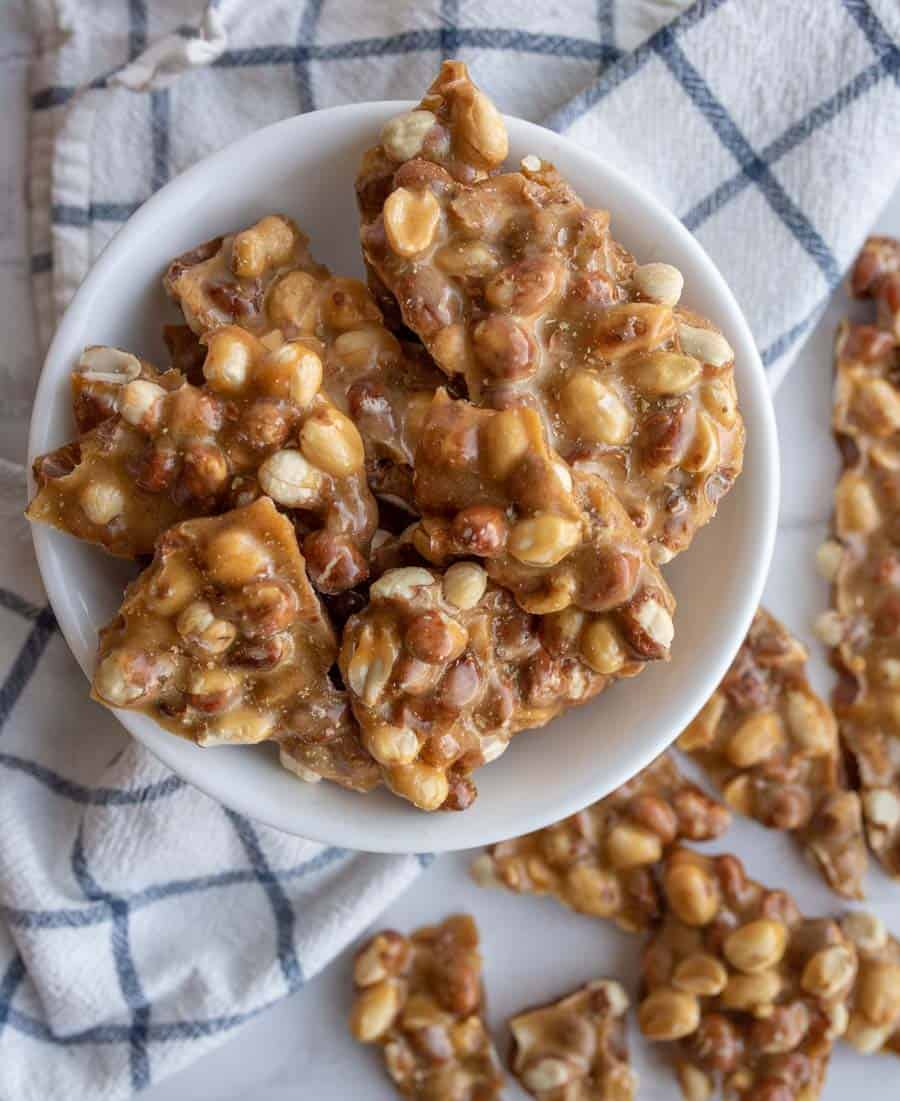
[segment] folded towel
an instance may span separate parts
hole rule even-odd
[[[30,198],[35,297],[42,341],[111,234],[150,193],[198,158],[247,132],[293,113],[355,100],[418,97],[443,56],[462,56],[503,110],[554,126],[599,152],[657,194],[700,238],[742,301],[774,384],[782,377],[900,173],[899,9],[895,0],[705,0],[692,6],[667,0],[492,2],[265,0],[203,3],[175,0],[33,0],[37,55],[33,69]],[[299,986],[351,941],[416,876],[420,858],[360,856],[281,835],[222,808],[169,773],[87,698],[84,681],[56,631],[36,574],[21,512],[24,493],[21,469],[1,466],[0,509],[7,538],[0,544],[0,784],[0,1097],[31,1101],[68,1097],[117,1098],[165,1076],[223,1039],[244,1020]]]

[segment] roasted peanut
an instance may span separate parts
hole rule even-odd
[[[441,215],[439,203],[431,191],[415,192],[405,188],[399,188],[392,192],[384,206],[384,226],[391,248],[402,257],[413,257],[425,251],[431,244],[437,231]]]
[[[297,231],[289,219],[276,215],[270,215],[235,236],[232,247],[232,267],[235,275],[241,278],[259,278],[268,267],[286,263],[290,258],[297,239]]]
[[[303,456],[315,467],[335,477],[349,477],[362,469],[365,457],[363,443],[358,430],[352,421],[331,405],[316,409],[305,421],[299,435],[300,446]]]

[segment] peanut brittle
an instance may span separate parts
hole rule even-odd
[[[841,921],[843,933],[855,944],[859,960],[858,976],[853,990],[849,1023],[843,1038],[860,1052],[866,1054],[888,1051],[900,1055],[900,940],[889,934],[880,918],[873,914],[856,911],[846,914]]]
[[[488,576],[511,592],[524,610],[541,614],[562,612],[571,607],[594,616],[604,614],[609,641],[599,662],[585,657],[598,672],[613,673],[627,660],[620,636],[624,635],[632,651],[649,660],[667,658],[673,635],[674,598],[650,557],[648,546],[602,479],[582,472],[574,474],[548,447],[540,418],[532,409],[486,410],[438,394],[423,424],[415,460],[415,502],[424,517],[412,540],[422,556],[440,564],[455,556],[473,555],[484,559]]]
[[[31,519],[44,521],[129,558],[151,553],[157,537],[175,522],[193,516],[218,513],[265,493],[291,512],[300,530],[308,532],[305,544],[314,581],[327,592],[353,586],[366,576],[365,551],[376,524],[376,508],[365,480],[363,446],[356,426],[321,393],[322,363],[316,352],[300,340],[269,345],[236,326],[208,333],[203,388],[183,382],[174,391],[142,378],[119,382],[120,396],[109,399],[118,412],[80,440],[80,459],[72,470],[56,477],[42,458],[35,467],[40,488],[27,513]]]
[[[411,498],[411,468],[416,422],[444,377],[420,348],[402,344],[383,324],[382,315],[366,286],[357,279],[336,277],[311,257],[307,238],[288,217],[271,214],[242,231],[206,243],[172,262],[163,283],[194,331],[201,335],[231,323],[259,336],[279,331],[288,340],[300,338],[322,358],[324,391],[334,404],[355,422],[364,441],[372,489],[409,502]]]
[[[439,925],[421,928],[408,937],[389,929],[378,933],[358,951],[354,964],[355,999],[349,1024],[354,1038],[363,1043],[377,1043],[382,1047],[387,1071],[402,1096],[420,1101],[491,1101],[498,1097],[504,1079],[493,1044],[483,1022],[484,1003],[477,927],[469,915],[453,915]]]
[[[664,920],[647,943],[642,960],[642,999],[638,1008],[638,1023],[649,1040],[673,1045],[679,1083],[686,1101],[705,1101],[720,1087],[723,1096],[738,1101],[812,1101],[819,1097],[833,1043],[848,1025],[847,1001],[856,975],[856,951],[835,920],[804,918],[787,892],[767,889],[747,877],[739,860],[732,855],[707,856],[678,847],[665,858],[663,873]]]
[[[555,1002],[516,1015],[509,1022],[513,1043],[511,1067],[524,1088],[539,1101],[632,1101],[636,1091],[636,1078],[629,1066],[624,1021],[629,999],[619,982],[600,978]]]
[[[677,306],[684,281],[677,269],[663,263],[640,264],[610,236],[608,213],[586,208],[552,166],[529,155],[518,172],[491,174],[506,154],[504,122],[472,84],[463,63],[449,61],[418,108],[386,124],[379,145],[365,156],[357,183],[365,259],[398,303],[405,324],[420,337],[439,366],[450,375],[463,375],[473,402],[502,409],[527,404],[543,416],[553,447],[569,462],[602,473],[662,562],[685,548],[741,472],[744,432],[736,401],[732,348],[711,323]],[[454,105],[469,101],[479,108],[461,112]]]
[[[669,846],[681,839],[700,841],[720,836],[727,828],[731,817],[726,809],[682,776],[670,754],[666,753],[612,794],[572,816],[535,832],[493,845],[473,863],[472,874],[481,885],[499,885],[520,893],[549,894],[578,912],[611,919],[628,932],[648,928],[659,915],[659,899],[653,869]]]
[[[327,676],[337,654],[337,641],[309,583],[293,527],[266,497],[218,517],[189,520],[162,535],[152,564],[129,586],[118,616],[101,632],[98,661],[92,684],[93,697],[107,706],[145,712],[163,727],[202,746],[249,744],[285,737],[284,763],[365,791],[378,781],[377,769],[356,743],[356,733],[343,696]]]
[[[829,707],[811,690],[805,668],[808,655],[803,645],[763,608],[758,610],[742,647],[716,692],[681,736],[677,745],[701,764],[720,787],[730,808],[775,829],[793,831],[809,856],[816,862],[831,887],[845,897],[860,898],[867,861],[859,796],[846,788],[835,719]]]
[[[472,562],[457,562],[444,572],[412,566],[387,570],[370,588],[370,603],[345,625],[339,664],[362,735],[363,744],[380,765],[390,790],[426,810],[466,808],[477,795],[469,773],[503,754],[514,732],[544,725],[565,708],[585,701],[604,689],[611,678],[588,666],[580,655],[594,643],[607,645],[609,632],[604,618],[589,622],[566,615],[534,617],[520,609],[507,591],[491,583],[482,567]],[[630,675],[643,668],[643,659],[619,639],[626,661],[616,675]]]
[[[834,538],[819,549],[819,567],[832,583],[832,610],[819,619],[818,632],[833,649],[832,659],[841,676],[832,699],[843,743],[855,761],[860,780],[863,811],[870,846],[889,875],[900,876],[900,582],[900,353],[896,331],[845,323],[838,332],[832,424],[845,466],[835,489]],[[858,292],[879,296],[883,279],[895,286],[896,271],[876,276],[876,261],[887,248],[883,239],[867,246],[858,260],[852,283]],[[894,263],[900,247],[894,244]]]

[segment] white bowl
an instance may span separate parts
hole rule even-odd
[[[467,812],[425,814],[381,790],[364,798],[327,783],[308,785],[279,768],[271,747],[200,750],[134,713],[118,712],[124,726],[179,775],[230,807],[284,831],[341,846],[378,852],[460,850],[533,830],[580,809],[625,781],[667,747],[708,698],[738,649],[759,600],[772,555],[778,506],[779,474],[775,422],[763,370],[749,328],[723,278],[697,242],[672,214],[600,158],[536,124],[508,118],[512,158],[533,152],[554,161],[588,203],[611,210],[613,234],[642,260],[669,260],[685,274],[684,304],[716,321],[735,349],[739,398],[748,433],[743,475],[691,548],[666,571],[678,601],[673,657],[537,731],[518,735],[504,757],[477,774],[479,798]],[[305,114],[268,127],[206,159],[163,188],[133,216],[104,251],[67,310],[47,356],[36,397],[29,441],[30,460],[72,438],[68,374],[85,344],[117,344],[158,361],[164,358],[159,327],[172,313],[159,281],[169,259],[207,238],[248,224],[271,210],[289,213],[311,235],[315,256],[341,274],[361,273],[352,185],[359,158],[386,119],[407,106],[399,103],[370,103]],[[134,567],[42,525],[34,525],[34,541],[45,586],[66,641],[87,674],[93,667],[98,629],[112,617]]]

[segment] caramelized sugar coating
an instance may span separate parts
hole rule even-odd
[[[858,968],[855,948],[835,920],[803,918],[788,893],[768,889],[748,878],[738,858],[728,855],[711,857],[678,847],[667,855],[663,868],[664,919],[645,947],[642,963],[642,998],[637,1013],[642,1033],[650,1040],[673,1045],[679,1081],[686,1101],[711,1097],[719,1088],[724,1096],[742,1101],[810,1101],[819,1096],[834,1040],[847,1028],[849,998]]]
[[[439,925],[423,927],[407,937],[390,929],[378,933],[358,951],[354,964],[355,997],[350,1020],[350,1032],[361,1043],[375,1043],[382,1047],[386,1068],[400,1095],[419,1101],[492,1101],[500,1095],[504,1077],[484,1020],[484,1001],[477,927],[470,915],[453,915]]]
[[[517,606],[508,592],[490,582],[483,568],[473,562],[458,562],[443,572],[412,566],[387,570],[370,588],[370,603],[345,625],[339,664],[362,735],[363,744],[381,766],[386,783],[397,794],[424,810],[463,809],[475,798],[472,770],[501,756],[516,731],[543,725],[564,709],[597,695],[611,679],[588,666],[579,655],[593,624],[577,624],[569,635],[553,617],[532,617]],[[619,675],[639,671],[643,661],[624,643],[627,661]]]
[[[486,118],[484,145],[498,154],[506,145],[494,137],[504,126],[496,111],[465,116],[433,104],[443,93],[432,89],[418,109],[386,124],[379,146],[366,156],[357,182],[365,259],[396,300],[405,324],[421,338],[439,366],[450,375],[463,375],[473,402],[502,409],[524,404],[539,410],[553,446],[568,461],[602,473],[662,562],[685,548],[741,471],[744,435],[734,387],[732,349],[710,322],[678,307],[683,281],[677,269],[663,263],[640,264],[610,236],[608,213],[587,208],[550,164],[526,156],[518,173],[490,174],[499,162],[477,154],[478,143],[459,138]],[[436,84],[484,99],[459,62],[447,62]]]
[[[163,328],[163,338],[169,353],[171,369],[180,372],[187,380],[195,385],[203,385],[203,365],[205,358],[205,348],[198,336],[187,324],[165,324]]]
[[[851,280],[856,293],[871,295],[880,303],[882,328],[844,323],[838,331],[832,424],[845,466],[835,490],[834,538],[819,549],[819,566],[832,583],[832,609],[819,620],[819,635],[833,647],[832,657],[841,677],[832,698],[843,742],[855,760],[860,779],[863,809],[869,843],[887,873],[900,877],[900,710],[897,705],[900,680],[900,449],[900,347],[890,303],[896,304],[897,268],[900,244],[877,238],[862,251]]]
[[[473,863],[472,875],[482,886],[497,885],[521,893],[549,895],[580,913],[614,920],[623,929],[632,932],[649,928],[660,915],[660,898],[653,870],[669,847],[679,840],[705,841],[723,834],[731,821],[728,811],[681,775],[671,755],[666,753],[612,794],[572,816],[541,830],[491,846]]]
[[[329,592],[356,584],[365,577],[365,553],[376,523],[376,507],[365,480],[363,444],[355,425],[321,391],[322,363],[314,348],[299,340],[269,344],[234,326],[207,335],[203,388],[184,382],[173,390],[141,378],[117,384],[122,394],[114,399],[117,414],[80,441],[81,460],[71,472],[53,478],[49,465],[39,460],[41,486],[27,514],[128,557],[151,553],[157,537],[175,522],[191,516],[218,513],[264,493],[294,514],[301,529],[308,530],[310,569],[316,582]]]
[[[509,1021],[513,1042],[511,1064],[513,1072],[529,1094],[540,1101],[633,1101],[638,1081],[629,1066],[624,1018],[628,1007],[627,995],[619,982],[600,978],[559,1000],[518,1014]]]
[[[806,673],[807,652],[799,640],[763,608],[758,610],[742,647],[716,692],[681,736],[677,745],[702,765],[722,790],[729,807],[772,828],[792,831],[835,891],[849,898],[862,898],[867,859],[859,795],[848,790],[842,763],[835,718],[829,707],[811,690]]]
[[[415,461],[415,500],[423,519],[412,540],[423,556],[439,564],[459,555],[483,558],[489,577],[512,593],[526,611],[543,614],[575,609],[593,616],[603,615],[610,637],[602,659],[593,666],[603,673],[614,673],[628,660],[621,636],[640,657],[653,660],[667,657],[673,634],[674,598],[652,562],[648,547],[602,478],[571,471],[548,446],[540,418],[532,409],[486,410],[438,394],[424,423]]]
[[[850,1019],[845,1035],[846,1041],[862,1054],[889,1052],[900,1055],[900,940],[890,934],[878,916],[860,911],[846,913],[841,922],[842,931],[855,945],[859,960],[858,976],[852,993]]]
[[[284,755],[318,776],[324,776],[363,791],[377,783],[378,771],[359,747],[345,701],[327,676],[337,654],[337,640],[308,581],[293,527],[266,497],[218,517],[189,520],[163,534],[152,563],[129,587],[119,614],[101,633],[98,660],[92,683],[92,697],[107,706],[144,712],[165,728],[202,746],[249,744],[287,737]]]
[[[323,365],[323,390],[340,411],[354,420],[364,442],[372,489],[411,502],[411,468],[417,422],[444,377],[420,347],[402,344],[385,328],[381,312],[367,288],[359,280],[334,276],[310,256],[307,238],[288,217],[271,214],[249,228],[209,242],[172,262],[163,284],[195,332],[202,335],[229,323],[260,336],[279,331],[287,340],[301,339],[318,353]]]
[[[149,381],[168,391],[176,390],[184,381],[185,375],[175,368],[160,373],[152,364],[121,349],[109,346],[89,346],[84,351],[71,375],[73,414],[79,434],[85,434],[119,412],[120,402],[127,383],[137,380]]]

